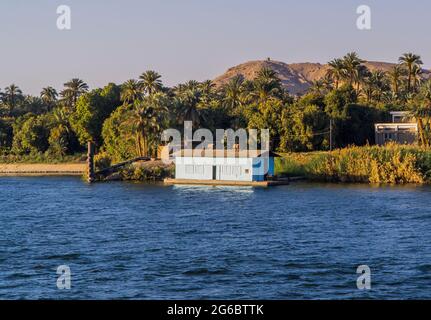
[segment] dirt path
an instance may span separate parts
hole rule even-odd
[[[81,175],[85,172],[86,168],[86,163],[71,163],[49,164],[23,164],[19,163],[13,164],[0,164],[0,176],[7,176],[34,175],[38,176],[49,175]]]

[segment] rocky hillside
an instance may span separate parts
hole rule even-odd
[[[240,74],[246,79],[250,80],[254,78],[256,73],[263,67],[268,67],[276,71],[284,86],[291,94],[300,94],[306,91],[311,86],[312,82],[320,79],[325,76],[329,66],[325,64],[315,63],[299,63],[287,64],[283,62],[275,61],[268,61],[250,61],[236,66],[229,69],[222,75],[213,80],[216,86],[221,86],[227,82],[236,75]],[[388,71],[395,65],[392,63],[370,61],[364,63],[371,71],[376,70]],[[427,78],[431,77],[431,72],[424,69],[424,76]]]

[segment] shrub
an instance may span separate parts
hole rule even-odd
[[[297,155],[293,157],[289,155],[286,168],[294,172],[300,172],[299,167],[304,174],[311,179],[324,181],[341,182],[391,183],[389,184],[420,183],[431,182],[431,151],[419,148],[419,147],[394,144],[389,144],[383,147],[379,146],[350,147],[325,153],[315,153],[301,160]]]
[[[128,106],[123,106],[114,111],[113,113],[104,123],[102,131],[102,134],[104,142],[104,150],[112,157],[113,161],[118,162],[124,161],[138,156],[136,148],[136,141],[132,126],[129,119],[133,116]]]
[[[161,181],[165,178],[169,177],[173,177],[174,169],[174,165],[166,165],[160,162],[161,163],[138,163],[129,165],[121,169],[120,173],[122,180],[147,181]]]
[[[112,160],[110,156],[105,152],[100,152],[102,153],[99,153],[94,156],[94,160],[95,170],[98,171],[107,168],[111,166]]]
[[[47,116],[39,116],[29,115],[20,119],[14,124],[13,129],[14,134],[12,148],[12,152],[16,154],[33,154],[41,152],[44,152],[48,149],[49,145],[48,141],[50,132],[50,128],[47,122]]]
[[[62,126],[56,126],[50,131],[49,140],[48,138],[49,145],[49,149],[53,155],[57,155],[61,157],[65,155],[68,151],[69,143],[69,136],[66,128]]]

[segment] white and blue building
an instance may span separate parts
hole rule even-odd
[[[256,150],[208,150],[196,152],[196,150],[182,150],[174,154],[175,169],[175,179],[182,180],[200,180],[254,182],[265,181],[270,177],[274,176],[274,158],[279,156],[273,152]]]

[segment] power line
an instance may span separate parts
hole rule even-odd
[[[295,135],[284,135],[282,136],[295,137],[300,137],[304,136],[306,137],[313,136],[317,136],[329,134],[332,132],[329,130],[324,132],[318,133],[309,134]]]

